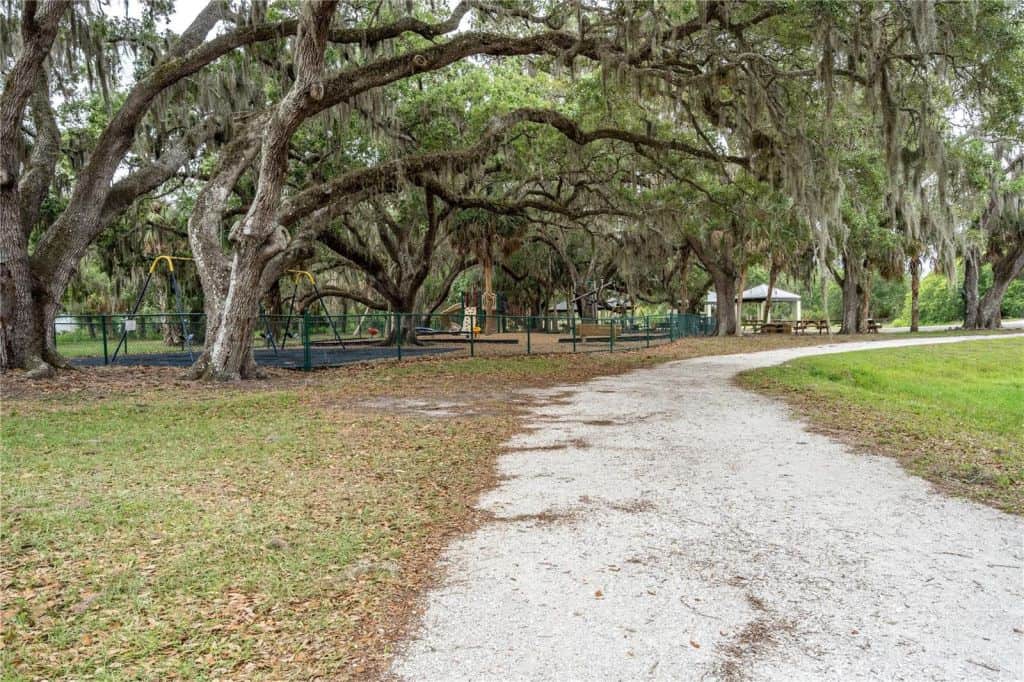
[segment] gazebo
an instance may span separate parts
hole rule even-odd
[[[765,304],[768,298],[768,287],[765,283],[742,292],[742,303],[759,303],[759,319],[763,318]],[[780,302],[793,304],[796,321],[801,319],[801,295],[776,288],[772,292],[771,300],[773,305]],[[705,304],[705,316],[712,316],[712,307],[717,307],[717,294],[713,291],[709,291]],[[772,321],[769,314],[769,321]]]

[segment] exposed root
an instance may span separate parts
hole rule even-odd
[[[45,348],[43,354],[43,360],[54,368],[62,370],[78,370],[67,359],[53,348]]]
[[[54,366],[43,360],[41,357],[33,355],[26,359],[24,366],[26,370],[26,377],[30,379],[43,379],[52,377],[55,373]]]

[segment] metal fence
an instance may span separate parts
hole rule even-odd
[[[584,320],[563,316],[464,315],[437,315],[377,312],[360,315],[260,315],[254,335],[254,351],[258,364],[306,370],[359,362],[427,356],[452,357],[483,357],[563,353],[608,352],[653,347],[682,337],[711,335],[715,319],[689,314],[630,316]],[[110,365],[189,366],[201,352],[205,341],[206,324],[204,314],[122,314],[66,315],[59,317],[55,326],[57,350],[74,364],[85,366]]]

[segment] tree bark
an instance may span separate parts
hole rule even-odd
[[[866,268],[862,258],[843,253],[844,274],[840,279],[837,275],[837,280],[842,290],[842,325],[839,333],[845,335],[861,333],[865,330],[866,322],[865,307],[868,302],[867,295],[867,288],[864,283]]]
[[[977,324],[979,328],[994,329],[1001,327],[1001,310],[1003,299],[1010,284],[1024,269],[1024,242],[1013,251],[993,263],[993,285],[980,300],[978,304]]]
[[[12,367],[28,369],[32,376],[45,376],[52,372],[45,350],[46,339],[53,334],[45,329],[47,308],[37,301],[40,285],[33,273],[28,250],[28,233],[21,220],[24,208],[20,191],[22,135],[21,124],[25,109],[33,92],[43,81],[44,64],[56,37],[60,20],[71,3],[60,0],[52,0],[39,8],[38,2],[25,2],[21,24],[22,42],[21,53],[4,80],[4,89],[0,97],[0,293],[3,297],[0,313],[0,362],[0,372]]]
[[[737,334],[738,322],[736,313],[737,307],[735,303],[736,297],[736,281],[735,277],[720,270],[712,273],[717,300],[716,311],[716,335],[721,336],[730,336]]]
[[[967,248],[964,255],[964,329],[977,329],[979,317],[979,288],[980,266],[980,255],[977,248],[972,245]]]
[[[295,82],[275,110],[264,131],[256,195],[245,217],[232,230],[229,238],[234,248],[227,289],[215,337],[206,354],[208,361],[200,374],[205,378],[228,380],[251,378],[255,375],[255,364],[252,353],[253,333],[258,316],[259,301],[263,290],[263,271],[269,260],[286,248],[288,238],[279,231],[276,219],[289,165],[288,152],[292,137],[298,128],[314,111],[324,92],[322,79],[327,35],[337,1],[322,1],[304,3],[295,43]]]
[[[921,259],[918,255],[910,259],[909,268],[911,276],[911,309],[910,332],[918,332],[920,319],[919,300],[921,272]]]
[[[691,263],[691,255],[692,251],[687,247],[683,247],[678,270],[680,279],[679,290],[679,300],[677,310],[682,314],[688,312],[689,300],[688,279]]]
[[[729,233],[723,231],[718,233],[706,243],[695,235],[687,235],[687,242],[706,272],[710,275],[715,288],[717,300],[716,311],[716,335],[721,336],[736,335],[738,331],[737,306],[736,302],[737,296],[736,286],[741,274],[735,264],[733,249],[733,239]]]

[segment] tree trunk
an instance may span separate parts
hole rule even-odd
[[[219,315],[214,314],[216,328],[211,342],[206,343],[208,349],[196,364],[202,363],[199,377],[212,379],[230,380],[258,378],[252,349],[255,327],[259,317],[260,283],[262,264],[258,263],[259,252],[252,248],[237,251],[228,287],[228,293]],[[211,339],[210,322],[208,318],[207,338]]]
[[[1010,284],[1024,269],[1024,243],[1015,250],[993,263],[993,285],[985,294],[978,304],[977,324],[979,328],[994,329],[1001,327],[1001,310],[1003,299]]]
[[[488,244],[488,253],[485,253],[482,258],[482,265],[484,285],[484,291],[481,300],[484,310],[485,321],[483,334],[492,334],[497,332],[496,306],[496,296],[493,291],[493,260],[489,252],[490,246]]]
[[[29,230],[22,223],[22,206],[20,189],[22,158],[22,118],[32,93],[43,82],[44,64],[56,37],[60,20],[71,2],[49,2],[40,7],[37,3],[25,3],[21,26],[21,51],[4,78],[3,91],[0,95],[0,293],[2,297],[0,319],[0,372],[14,366],[29,370],[33,377],[51,374],[52,368],[47,366],[46,340],[53,334],[46,331],[46,306],[40,296],[39,286],[32,271],[28,250]]]
[[[688,312],[689,297],[688,282],[688,277],[690,270],[692,250],[684,247],[681,259],[679,270],[680,283],[679,288],[679,301],[677,310],[681,313]]]
[[[918,255],[910,259],[909,267],[911,278],[911,309],[910,332],[918,332],[920,319],[919,300],[921,265],[921,260]]]
[[[993,262],[993,286],[979,299],[978,284],[980,265],[980,259],[976,250],[970,249],[965,255],[965,282],[964,286],[965,302],[965,329],[993,329],[1001,327],[1001,308],[1003,299],[1010,284],[1024,269],[1024,245],[1020,245],[1008,253],[1003,255]]]
[[[414,314],[416,306],[417,292],[407,293],[403,298],[389,299],[389,309],[391,310],[392,318],[388,333],[384,340],[384,345],[395,345],[399,342],[403,345],[423,345],[418,339],[415,331],[420,318]]]
[[[257,374],[252,350],[254,330],[258,320],[260,298],[265,288],[262,281],[269,262],[286,248],[287,238],[277,224],[277,215],[289,165],[288,151],[292,137],[303,121],[315,112],[315,106],[323,97],[324,54],[328,31],[337,1],[307,2],[302,7],[295,45],[295,79],[290,89],[274,110],[263,132],[260,147],[261,155],[255,196],[246,215],[231,231],[229,237],[233,250],[226,294],[220,314],[215,317],[218,327],[215,335],[192,372],[204,378],[227,380],[254,378]],[[190,227],[190,241],[202,245],[207,241],[207,231]],[[204,293],[209,298],[205,283],[217,274],[214,263],[203,263],[202,267],[208,271],[204,283]],[[209,215],[223,215],[224,201],[215,201]],[[220,169],[221,180],[235,172],[230,166]],[[196,256],[198,264],[207,258],[218,260],[212,252],[206,256]],[[247,136],[242,143],[243,148],[250,142]]]
[[[738,326],[737,322],[735,301],[736,297],[736,279],[720,271],[712,274],[717,298],[716,313],[717,336],[728,336],[735,335]]]
[[[840,282],[842,290],[842,325],[839,333],[845,335],[860,333],[867,321],[862,319],[862,306],[864,302],[862,281],[864,273],[864,268],[861,259],[844,255],[843,259],[844,269],[844,274]]]
[[[870,309],[870,300],[871,290],[869,285],[864,282],[859,282],[857,288],[858,305],[857,310],[857,333],[865,333],[868,331],[867,326],[867,321],[871,318]]]
[[[976,247],[970,246],[964,254],[964,329],[974,329],[978,328],[979,281],[980,273],[980,255]]]

